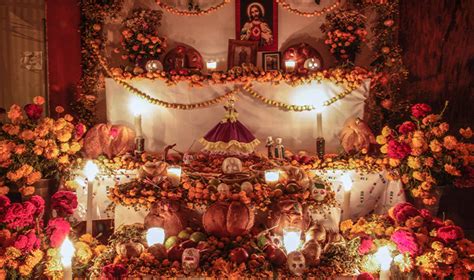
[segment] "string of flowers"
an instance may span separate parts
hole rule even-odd
[[[248,93],[252,97],[266,104],[267,105],[271,106],[287,111],[296,111],[294,112],[311,111],[317,109],[315,105],[301,105],[289,104],[264,97],[253,89],[251,84],[248,84],[243,87],[244,93]],[[329,106],[337,101],[342,99],[351,93],[354,89],[350,88],[325,101],[322,102],[322,104],[325,108]]]
[[[291,5],[284,0],[276,0],[276,1],[281,7],[290,12],[299,15],[299,16],[310,17],[320,16],[326,13],[330,12],[338,7],[341,3],[341,1],[337,0],[334,4],[328,7],[324,8],[320,10],[315,10],[311,12],[303,12],[297,9],[291,7]]]
[[[218,10],[223,7],[227,4],[230,3],[230,0],[224,0],[219,4],[203,10],[189,11],[180,10],[173,7],[165,3],[164,3],[160,0],[156,0],[156,2],[161,8],[165,10],[169,13],[181,16],[198,16],[207,15]]]

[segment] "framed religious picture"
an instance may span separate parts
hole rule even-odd
[[[262,53],[262,62],[264,71],[280,70],[280,66],[281,56],[280,52],[266,52]]]
[[[242,40],[254,41],[257,42],[259,51],[278,51],[278,5],[276,1],[264,0],[236,0],[236,38]]]
[[[242,64],[252,64],[256,67],[257,57],[257,42],[253,41],[245,41],[239,40],[229,39],[228,54],[228,70],[235,66],[242,66]]]

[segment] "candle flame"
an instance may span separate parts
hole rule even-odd
[[[88,160],[84,168],[84,173],[89,182],[90,181],[94,180],[98,173],[99,173],[99,169],[97,165],[91,160]]]
[[[165,239],[165,233],[163,228],[155,227],[151,228],[149,228],[147,232],[146,238],[148,246],[150,247],[156,244],[163,244]]]
[[[301,243],[301,231],[300,229],[292,228],[288,228],[283,230],[283,244],[287,253],[288,254],[294,251],[295,251],[300,247]]]
[[[383,246],[378,249],[378,250],[374,255],[377,261],[380,265],[381,270],[382,270],[386,271],[390,269],[390,266],[392,262],[392,259],[391,252],[388,246]]]
[[[75,249],[72,242],[70,241],[68,237],[66,237],[61,246],[60,249],[61,262],[63,266],[71,266],[73,257],[75,252]]]

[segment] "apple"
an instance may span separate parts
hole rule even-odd
[[[264,250],[265,253],[267,257],[270,261],[271,263],[277,266],[281,266],[287,263],[287,259],[286,255],[283,250],[273,245],[267,245]]]
[[[181,243],[178,245],[184,249],[191,248],[193,248],[197,246],[197,242],[195,242],[192,240],[186,240]]]
[[[177,244],[178,240],[178,237],[176,236],[171,236],[167,238],[164,244],[166,249],[170,249],[172,247],[176,244]]]
[[[205,240],[207,236],[205,236],[207,235],[201,232],[195,232],[190,235],[189,239],[197,243],[199,243],[201,241]]]
[[[173,261],[180,261],[185,248],[182,247],[178,245],[174,245],[167,251],[168,259],[168,260]]]
[[[190,235],[188,232],[189,231],[183,230],[182,231],[178,233],[178,238],[181,239],[189,239]]]
[[[240,264],[244,262],[248,259],[249,255],[247,251],[243,248],[239,247],[234,249],[230,252],[230,260],[235,263]]]

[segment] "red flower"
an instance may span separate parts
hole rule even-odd
[[[391,209],[389,211],[389,215],[399,224],[403,224],[410,218],[420,215],[420,213],[412,204],[405,202],[403,202],[398,204]]]
[[[369,253],[373,245],[373,240],[369,237],[362,237],[361,242],[358,249],[359,254],[363,255]]]
[[[36,209],[35,205],[28,201],[22,204],[16,203],[11,204],[5,212],[4,221],[6,224],[7,228],[16,230],[22,228],[32,225],[34,221]]]
[[[431,108],[429,105],[423,103],[419,103],[412,106],[411,111],[412,115],[416,118],[420,118],[424,117],[430,113],[432,109]]]
[[[376,279],[372,276],[372,274],[365,272],[360,274],[359,274],[356,279],[357,280],[372,280]]]
[[[15,241],[14,243],[14,247],[18,249],[26,252],[30,252],[31,250],[38,249],[40,246],[40,240],[36,235],[34,231],[30,231],[26,234],[23,234],[18,236]]]
[[[57,218],[50,220],[46,229],[46,232],[49,237],[51,247],[56,248],[60,247],[67,235],[69,234],[70,230],[70,225],[65,219],[61,218]]]
[[[0,213],[4,213],[7,208],[11,205],[11,201],[10,200],[7,196],[3,195],[0,195]]]
[[[24,106],[24,108],[25,112],[29,119],[33,120],[37,120],[41,117],[43,110],[43,109],[40,105],[34,104],[28,104]]]
[[[416,238],[415,233],[400,229],[398,230],[397,230],[392,234],[391,239],[397,246],[398,251],[402,253],[408,253],[413,256],[414,256],[418,255],[420,251],[420,247],[416,241]]]
[[[111,264],[104,266],[102,269],[101,280],[110,280],[121,279],[126,275],[127,271],[126,267],[124,265],[120,264]]]
[[[464,236],[463,230],[460,227],[452,225],[450,226],[445,226],[438,228],[437,233],[437,237],[441,239],[444,243],[448,244],[463,238]]]
[[[70,191],[57,191],[52,197],[52,205],[51,203],[52,208],[58,212],[58,214],[71,215],[77,207],[78,203],[76,194]]]
[[[396,141],[391,139],[388,143],[388,155],[390,158],[399,159],[403,159],[411,153],[411,149],[409,145],[405,143]]]
[[[43,198],[37,195],[35,195],[31,197],[29,201],[34,204],[36,208],[35,215],[40,216],[44,213],[45,206],[45,202]]]
[[[80,139],[85,134],[86,130],[86,126],[84,124],[80,123],[77,123],[75,127],[75,131],[74,136],[75,134],[75,139]]]
[[[414,131],[416,128],[415,124],[413,122],[407,121],[400,125],[400,127],[398,129],[399,132],[403,134],[408,134],[410,132]]]

